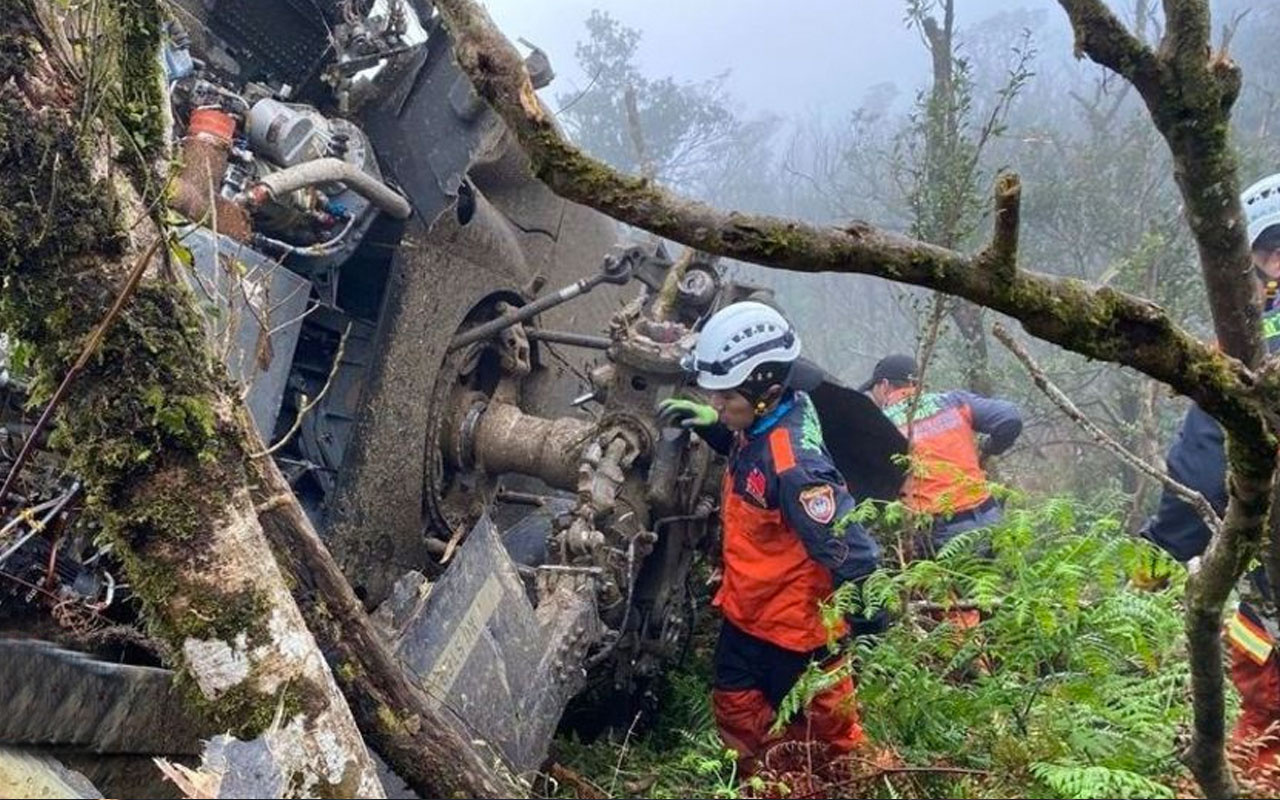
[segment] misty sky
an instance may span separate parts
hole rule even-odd
[[[704,80],[728,69],[731,95],[749,111],[770,111],[792,119],[819,113],[825,116],[842,114],[857,104],[867,87],[891,80],[906,98],[927,79],[928,59],[917,32],[904,26],[904,0],[803,0],[789,4],[759,0],[485,0],[491,16],[513,42],[522,36],[547,51],[558,78],[543,93],[549,100],[585,87],[590,80],[577,67],[573,48],[586,34],[583,22],[594,7],[608,11],[621,22],[642,32],[639,50],[642,72],[651,77],[673,76],[679,80]],[[956,21],[961,30],[1002,11],[1024,8],[1043,10],[1050,21],[1036,43],[1042,54],[1070,53],[1070,34],[1055,0],[959,0]]]

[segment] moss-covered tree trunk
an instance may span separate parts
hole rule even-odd
[[[269,795],[380,796],[381,786],[355,723],[269,549],[252,500],[231,387],[209,354],[204,330],[187,291],[178,283],[147,277],[57,411],[53,439],[85,486],[88,511],[102,521],[101,535],[122,562],[149,627],[189,691],[193,706],[219,730],[266,745],[276,772],[261,787]],[[0,327],[32,352],[37,403],[48,396],[118,293],[122,277],[158,235],[152,162],[163,149],[165,101],[158,71],[159,0],[129,0],[85,6],[81,14],[97,14],[84,41],[73,41],[59,16],[67,8],[50,0],[0,0],[0,311]]]

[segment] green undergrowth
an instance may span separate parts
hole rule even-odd
[[[885,635],[860,639],[851,649],[856,664],[859,708],[865,730],[890,763],[910,769],[863,768],[859,796],[994,797],[1174,797],[1191,784],[1177,757],[1189,729],[1188,678],[1180,605],[1185,578],[1183,568],[1149,544],[1122,531],[1119,513],[1062,498],[1026,504],[1011,501],[1000,526],[959,536],[933,560],[921,560],[876,574],[859,594],[850,587],[832,597],[832,608],[851,614],[887,606],[894,622]],[[738,786],[731,755],[721,749],[709,709],[710,655],[716,622],[711,621],[691,665],[671,677],[655,728],[650,733],[586,745],[563,738],[557,742],[557,759],[611,796],[698,797],[759,796],[760,787]],[[978,628],[965,632],[944,621],[938,607],[959,601],[980,608]],[[804,677],[784,706],[797,706],[818,684],[816,672]],[[867,511],[879,524],[899,516],[893,507]],[[581,793],[563,780],[550,793],[567,798]]]

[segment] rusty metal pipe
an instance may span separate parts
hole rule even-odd
[[[592,349],[607,350],[613,342],[608,337],[567,331],[555,331],[536,328],[531,328],[525,332],[529,339],[551,343]]]
[[[188,134],[180,143],[182,169],[175,178],[170,207],[192,221],[213,228],[216,220],[217,231],[245,243],[250,239],[251,227],[248,211],[222,196],[220,192],[228,162],[231,143],[236,127],[235,119],[215,108],[199,108],[191,114]]]
[[[457,335],[448,346],[447,352],[453,352],[463,347],[488,338],[516,324],[528,321],[539,314],[589,292],[602,283],[622,285],[629,281],[632,273],[631,259],[625,257],[619,258],[611,256],[606,258],[599,273],[579,280],[555,292],[542,296],[523,306]]]
[[[588,440],[593,426],[591,422],[567,417],[548,419],[524,413],[518,406],[494,401],[490,403],[477,423],[472,441],[473,461],[489,474],[516,473],[537,477],[553,487],[574,492],[577,488],[579,462],[582,449]]]

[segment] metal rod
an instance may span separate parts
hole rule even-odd
[[[450,343],[447,352],[452,352],[460,348],[488,338],[509,327],[526,321],[549,309],[589,292],[602,283],[622,285],[629,281],[632,273],[632,256],[619,257],[609,256],[605,260],[598,274],[584,278],[551,294],[545,295],[521,307],[458,335]]]
[[[534,328],[526,331],[528,339],[591,349],[606,350],[612,342],[608,337],[564,331],[553,331]]]
[[[447,352],[452,352],[463,347],[488,338],[516,324],[522,323],[549,309],[568,301],[588,291],[601,281],[600,275],[582,279],[554,293],[546,295],[528,304],[469,330],[452,339]]]
[[[518,504],[537,506],[544,506],[549,498],[545,496],[536,494],[511,490],[504,488],[500,488],[496,494],[496,500]]]
[[[65,507],[79,491],[81,486],[80,482],[76,481],[66,493],[61,497],[53,508],[40,520],[38,524],[32,525],[30,531],[24,536],[20,538],[2,554],[0,554],[0,565],[4,564],[12,554],[22,547],[31,538],[45,530],[48,525]]]

